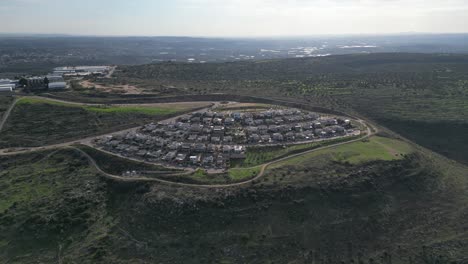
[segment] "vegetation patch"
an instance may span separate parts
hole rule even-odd
[[[388,161],[402,159],[406,154],[410,154],[413,150],[411,146],[404,142],[396,139],[392,139],[374,136],[367,140],[360,141],[329,148],[328,149],[320,150],[273,164],[270,168],[277,168],[286,165],[301,164],[305,164],[317,156],[326,155],[332,160],[343,163],[357,164],[377,160]]]
[[[66,103],[43,99],[26,97],[19,100],[7,121],[0,137],[0,147],[20,147],[39,146],[73,140],[114,131],[121,130],[170,117],[194,108],[193,105],[187,104],[178,105],[176,104],[169,104],[163,107],[109,106],[95,106]]]
[[[103,231],[109,227],[110,223],[102,221],[105,213],[104,206],[106,199],[103,189],[105,185],[89,166],[87,160],[70,150],[53,150],[44,152],[37,152],[29,154],[5,157],[0,157],[0,165],[2,169],[0,177],[0,184],[2,191],[0,195],[0,263],[30,263],[34,262],[51,263],[57,261],[57,252],[64,252],[76,241],[81,241],[80,243],[84,248],[88,239],[95,240],[91,233],[96,229]],[[64,256],[73,254],[69,250]]]
[[[277,146],[253,147],[249,147],[246,154],[246,158],[241,160],[231,160],[231,167],[235,168],[242,167],[252,167],[290,155],[325,146],[348,141],[358,138],[358,136],[352,136],[354,137],[341,138],[324,141],[293,145]]]
[[[253,177],[257,176],[261,169],[261,166],[255,166],[257,167],[245,168],[232,168],[228,170],[228,174],[231,179],[235,181],[239,181],[246,180]]]

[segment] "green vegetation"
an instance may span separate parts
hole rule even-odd
[[[327,155],[329,159],[337,162],[355,164],[378,160],[388,161],[401,159],[406,155],[414,151],[411,146],[404,142],[399,140],[374,136],[367,140],[360,141],[342,145],[314,152],[273,164],[271,168],[277,168],[286,165],[299,165],[308,163],[311,160],[318,156]]]
[[[265,179],[254,182],[246,188],[213,189],[170,186],[158,183],[123,183],[106,180],[98,175],[78,151],[70,149],[61,149],[0,158],[0,185],[2,189],[0,207],[0,263],[54,263],[60,261],[64,263],[154,263],[210,263],[269,262],[284,263],[310,261],[310,251],[320,258],[325,255],[332,261],[350,259],[367,264],[376,262],[368,259],[379,259],[391,256],[393,260],[413,258],[442,259],[448,261],[462,260],[468,249],[463,241],[466,235],[465,217],[468,210],[466,168],[436,155],[416,153],[391,161],[373,161],[369,163],[349,164],[327,159],[315,159],[293,166],[284,166],[268,172]],[[388,144],[402,152],[408,150],[408,146],[393,139],[377,138],[371,144]],[[246,177],[259,167],[232,170],[232,177]],[[103,162],[111,166],[122,161],[105,158]],[[226,255],[226,249],[235,248],[240,254]],[[200,172],[194,176],[203,177],[207,174]],[[420,245],[427,245],[427,249],[422,250]]]
[[[4,113],[8,108],[13,101],[13,97],[4,96],[0,96],[0,117],[1,119]]]
[[[184,107],[179,105],[155,106],[125,106],[93,105],[82,105],[49,100],[45,99],[33,98],[29,98],[25,97],[20,99],[17,103],[18,105],[29,104],[46,104],[59,106],[72,107],[77,107],[91,112],[102,113],[125,114],[131,114],[160,115],[168,115],[173,114],[178,112],[190,110],[190,108]]]
[[[306,151],[325,146],[348,141],[359,138],[354,136],[345,138],[333,139],[325,141],[309,143],[293,145],[283,146],[249,147],[245,159],[241,160],[231,161],[231,167],[251,167],[255,166],[284,157],[289,155]]]
[[[156,107],[112,106],[94,106],[73,104],[35,98],[22,98],[15,107],[7,121],[0,137],[0,145],[3,147],[15,147],[38,146],[63,142],[104,133],[117,131],[170,117],[197,107],[196,105],[186,104],[169,104]]]
[[[163,173],[176,173],[182,171],[182,170],[167,168],[165,167],[147,163],[135,161],[123,158],[103,152],[94,148],[89,147],[84,145],[75,146],[90,155],[95,161],[97,165],[105,172],[111,174],[119,176],[128,171],[135,171],[142,176],[149,177],[155,177],[159,176]]]
[[[231,179],[235,181],[240,181],[255,177],[256,176],[257,176],[260,171],[261,167],[259,166],[255,167],[247,168],[232,168],[228,170],[228,174]]]
[[[87,160],[71,150],[59,150],[7,157],[0,157],[0,162],[2,169],[0,177],[0,185],[2,189],[0,200],[0,263],[30,263],[35,262],[48,263],[57,262],[57,252],[60,258],[67,255],[72,254],[72,250],[65,254],[65,248],[71,248],[78,240],[84,248],[90,243],[98,243],[100,233],[105,233],[113,219],[105,216],[104,206],[106,199],[103,184],[100,179],[88,165]]]
[[[131,83],[185,87],[184,93],[204,94],[221,93],[247,95],[274,98],[355,113],[371,118],[417,143],[457,160],[468,164],[468,149],[463,147],[468,143],[468,106],[468,55],[430,54],[405,54],[362,54],[313,58],[194,65],[186,64],[158,64],[121,67],[122,71],[118,73],[118,79]]]

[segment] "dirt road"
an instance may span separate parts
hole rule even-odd
[[[3,116],[2,115],[2,120],[0,122],[0,132],[2,131],[4,126],[12,111],[18,100],[16,97],[14,100],[5,112]]]

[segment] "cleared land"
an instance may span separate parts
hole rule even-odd
[[[142,92],[140,88],[139,90],[136,86],[125,84],[120,84],[122,85],[115,84],[115,85],[103,83],[88,81],[90,80],[84,80],[79,83],[82,88],[87,89],[95,89],[102,92],[120,94],[141,94]]]
[[[200,108],[208,105],[208,103],[194,103],[143,105],[85,105],[69,103],[38,98],[28,98],[26,97],[19,100],[10,115],[0,136],[0,147],[18,147],[39,146],[57,143],[67,140],[73,140],[85,137],[128,128],[164,119],[196,108]]]

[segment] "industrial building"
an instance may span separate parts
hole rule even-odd
[[[50,84],[49,82],[48,89],[51,90],[57,90],[66,89],[67,85],[66,82],[51,82]]]

